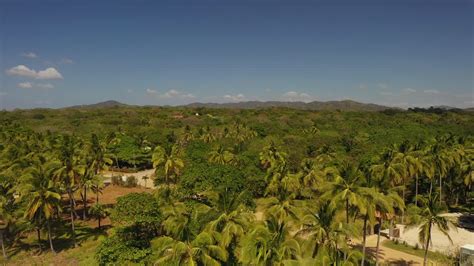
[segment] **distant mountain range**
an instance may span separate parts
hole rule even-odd
[[[332,110],[355,111],[380,111],[388,109],[398,109],[380,105],[362,103],[350,100],[344,100],[342,101],[330,101],[324,102],[314,101],[306,103],[304,102],[292,102],[270,101],[263,102],[259,101],[251,101],[232,103],[224,103],[220,104],[214,103],[193,103],[185,106],[188,107],[196,107],[219,108],[253,109],[276,107],[282,107],[306,110]]]
[[[66,109],[73,108],[71,109],[84,108],[107,108],[114,107],[131,106],[114,100],[108,100],[110,101],[106,101],[93,104],[83,105],[77,105],[73,106],[65,107]]]
[[[326,102],[314,101],[306,103],[304,102],[264,101],[250,101],[230,103],[200,103],[198,102],[180,106],[180,107],[193,108],[203,107],[208,108],[244,109],[257,109],[279,107],[306,110],[330,110],[353,111],[381,111],[389,109],[403,110],[401,108],[391,107],[368,103],[362,103],[350,100],[345,100],[341,101],[328,101]],[[86,105],[79,105],[67,107],[65,108],[105,108],[118,107],[133,106],[112,100]],[[446,106],[437,106],[433,108],[437,108],[447,110],[455,109],[460,110],[459,108],[457,108]],[[474,108],[467,108],[462,110],[467,111],[474,111]]]

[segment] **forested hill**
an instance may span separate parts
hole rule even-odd
[[[391,107],[383,106],[382,105],[362,103],[350,100],[344,100],[342,101],[328,101],[326,102],[314,101],[306,103],[305,102],[301,102],[265,101],[266,102],[258,101],[249,101],[233,103],[193,103],[186,106],[189,107],[196,107],[219,108],[253,109],[263,108],[278,107],[284,107],[297,109],[310,110],[331,110],[354,111],[380,111],[388,109],[392,109]]]

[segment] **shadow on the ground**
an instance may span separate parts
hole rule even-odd
[[[472,232],[474,232],[474,214],[462,214],[458,219],[458,223],[459,227],[461,227]]]

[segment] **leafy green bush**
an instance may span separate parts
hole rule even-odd
[[[121,176],[112,176],[111,179],[112,184],[114,185],[123,186],[124,184],[123,180]]]
[[[112,264],[125,265],[133,263],[140,263],[151,253],[151,249],[147,247],[143,248],[143,243],[137,241],[133,239],[128,239],[124,237],[119,234],[110,237],[105,239],[98,247],[96,251],[95,257],[99,265],[108,265]]]
[[[136,187],[138,182],[136,177],[134,176],[127,176],[125,183],[125,186],[128,187]]]
[[[112,212],[111,218],[112,222],[122,226],[132,226],[137,225],[145,227],[151,231],[151,233],[156,233],[161,221],[161,215],[159,211],[159,206],[157,201],[153,195],[146,193],[130,193],[117,199],[117,203]]]

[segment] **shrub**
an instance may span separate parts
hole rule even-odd
[[[121,176],[112,176],[111,179],[112,184],[114,185],[123,186],[124,184],[124,183]]]
[[[126,187],[136,187],[138,182],[136,178],[137,177],[132,176],[128,176],[126,179],[125,184]]]
[[[104,240],[98,247],[96,251],[95,257],[99,265],[108,265],[112,264],[125,265],[142,262],[151,252],[150,248],[146,248],[141,247],[142,243],[134,241],[133,239],[127,239],[126,237],[122,237],[118,234]]]
[[[151,194],[145,193],[130,193],[117,199],[117,203],[114,208],[111,216],[112,222],[116,223],[123,226],[141,225],[142,226],[147,227],[154,231],[159,227],[161,220],[161,215],[159,211],[159,206],[157,200]]]

